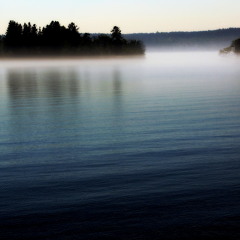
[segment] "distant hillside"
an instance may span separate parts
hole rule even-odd
[[[205,31],[183,32],[167,32],[147,33],[125,34],[125,38],[130,39],[134,39],[142,41],[146,47],[171,48],[177,48],[192,49],[196,48],[203,49],[216,49],[218,50],[222,48],[231,44],[234,39],[240,38],[240,28],[230,28],[226,29],[222,29]]]

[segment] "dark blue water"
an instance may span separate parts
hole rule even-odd
[[[148,53],[146,57],[141,59],[113,59],[50,61],[0,61],[0,239],[48,240],[57,239],[95,239],[190,239],[240,239],[240,71],[239,67],[240,59],[234,56],[222,57],[215,53],[198,53]]]

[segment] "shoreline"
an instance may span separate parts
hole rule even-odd
[[[21,55],[1,56],[0,54],[0,61],[3,60],[48,60],[81,60],[85,59],[89,60],[94,59],[113,59],[111,58],[118,59],[123,59],[127,58],[128,59],[133,58],[131,59],[141,58],[145,58],[145,53],[143,54],[111,54],[103,55],[105,54],[98,55],[100,54],[92,55],[38,55],[40,56],[32,55]]]

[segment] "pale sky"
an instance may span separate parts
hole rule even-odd
[[[240,27],[239,13],[240,7],[240,0],[146,0],[119,0],[115,1],[107,0],[18,0],[0,0],[0,34],[5,33],[9,20],[14,20],[20,23],[28,22],[35,23],[39,26],[44,26],[52,20],[56,20],[66,26],[71,22],[75,22],[80,27],[80,32],[100,33],[109,33],[112,27],[116,25],[120,27],[123,33],[144,32],[189,31],[208,30],[232,27]]]

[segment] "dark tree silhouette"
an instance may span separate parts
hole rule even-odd
[[[62,33],[62,29],[59,22],[57,21],[52,21],[51,23],[42,29],[42,40],[44,45],[54,47],[59,47],[61,44],[62,39],[61,38],[63,34]]]
[[[68,26],[68,30],[73,33],[78,33],[79,27],[78,29],[77,25],[74,25],[76,24],[72,22],[72,24],[71,22]]]
[[[67,44],[72,46],[75,47],[79,45],[81,36],[80,35],[79,31],[78,33],[79,28],[73,22],[68,25],[68,28],[66,33],[65,31],[67,42]]]
[[[30,46],[32,47],[37,45],[37,41],[38,33],[37,27],[34,23],[34,25],[31,25],[31,23],[26,24],[25,22],[23,26],[22,37],[22,42],[24,47],[28,47]]]
[[[114,41],[121,41],[122,40],[122,36],[120,28],[116,26],[115,25],[111,31],[111,36]]]
[[[5,43],[7,47],[16,47],[22,44],[22,25],[14,21],[10,21],[8,25],[7,31],[6,32]]]

